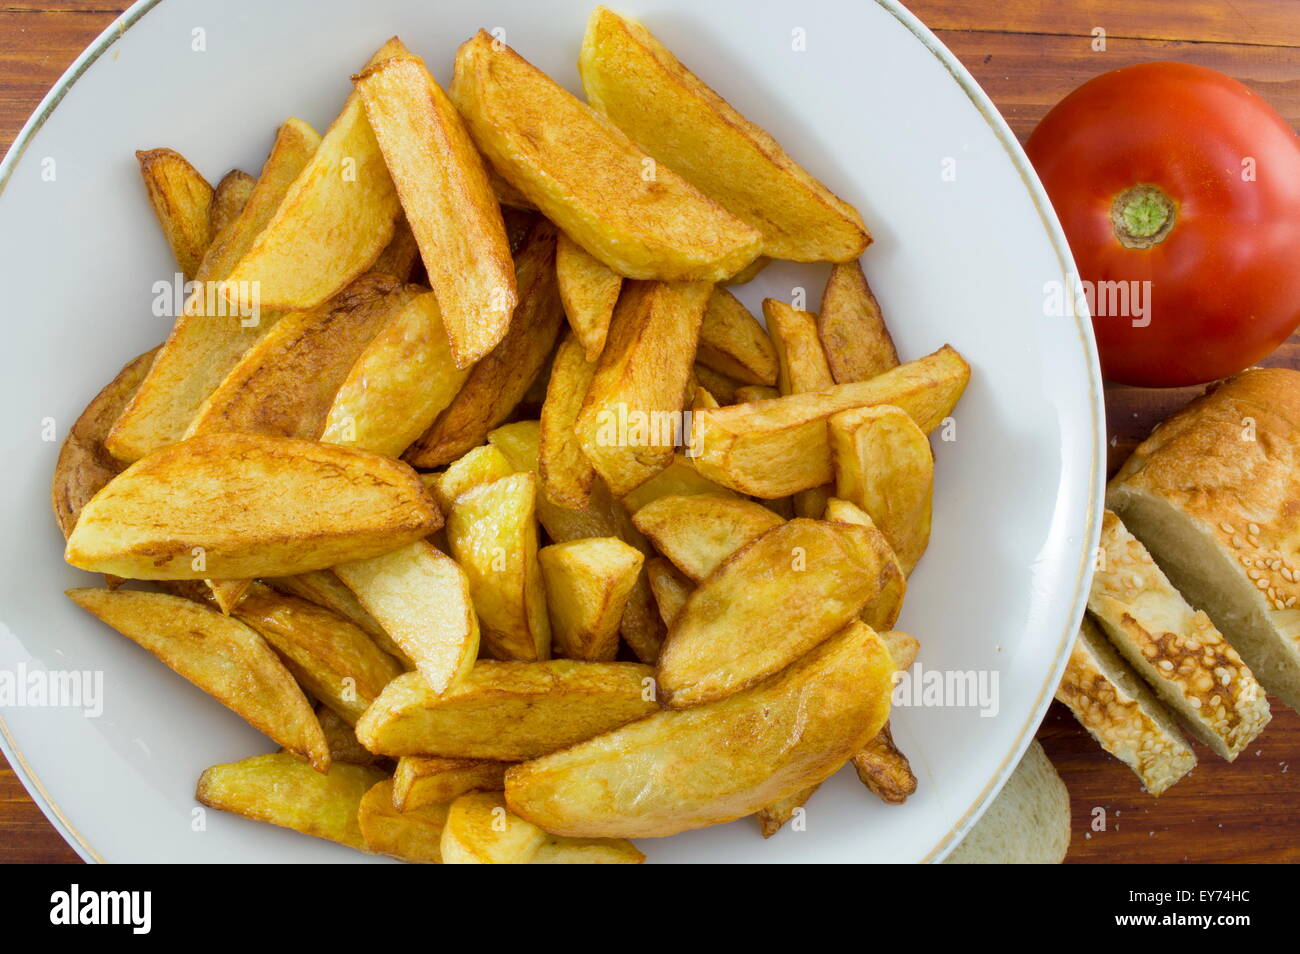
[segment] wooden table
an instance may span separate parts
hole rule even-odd
[[[1174,59],[1213,67],[1238,78],[1267,98],[1293,126],[1300,126],[1300,20],[1294,0],[913,0],[909,7],[936,32],[990,94],[1022,141],[1049,107],[1083,81],[1103,71],[1147,60]],[[1129,771],[1104,754],[1060,706],[1054,704],[1038,734],[1072,793],[1074,834],[1069,860],[1083,862],[1300,862],[1300,770],[1288,772],[1290,759],[1300,763],[1300,717],[1280,707],[1260,741],[1230,766],[1198,746],[1201,762],[1193,775],[1157,800],[1145,795]],[[120,0],[14,0],[0,7],[0,148],[7,148],[30,112],[71,61],[124,7]],[[57,862],[77,859],[28,798],[18,780],[0,758],[0,862]],[[1200,390],[1151,391],[1107,388],[1112,470],[1156,422]],[[1300,338],[1292,338],[1268,363],[1300,367]],[[1106,831],[1088,830],[1098,807],[1106,811]],[[1095,50],[1098,27],[1105,32],[1105,50]]]

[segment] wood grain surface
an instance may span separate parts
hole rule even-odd
[[[1137,62],[1168,59],[1207,65],[1236,77],[1268,99],[1293,126],[1300,126],[1300,10],[1296,0],[913,0],[908,6],[937,33],[986,89],[1022,141],[1051,106],[1076,86],[1100,72]],[[1233,764],[1224,763],[1197,745],[1201,763],[1193,774],[1158,799],[1146,795],[1126,768],[1104,754],[1061,706],[1053,705],[1038,735],[1071,790],[1074,834],[1068,861],[1109,863],[1210,862],[1300,862],[1300,716],[1279,706],[1264,736]],[[80,51],[108,26],[126,4],[96,0],[12,2],[0,6],[0,148],[6,150],[30,113]],[[44,818],[9,767],[0,758],[0,863],[76,861],[76,856]],[[1156,423],[1202,389],[1155,391],[1107,386],[1112,471]],[[1293,338],[1266,363],[1300,367],[1300,339]],[[1097,49],[1099,28],[1105,35],[1104,51]]]

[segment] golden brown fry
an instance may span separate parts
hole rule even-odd
[[[853,503],[833,496],[827,502],[824,518],[829,521],[853,524],[866,528],[872,545],[879,551],[882,563],[881,588],[877,596],[866,603],[861,610],[860,618],[875,630],[882,633],[891,630],[901,612],[906,591],[906,575],[895,553],[882,533],[876,528],[869,515]]]
[[[655,164],[621,132],[506,46],[482,30],[458,50],[451,92],[478,146],[495,168],[578,244],[617,273],[632,278],[672,281],[720,281],[749,264],[757,254],[760,237],[756,231],[695,190],[665,164]]]
[[[554,359],[545,401],[541,411],[538,454],[539,474],[542,493],[555,505],[572,509],[583,509],[589,503],[595,472],[582,450],[575,426],[597,366],[586,358],[582,344],[571,332],[561,342]]]
[[[866,281],[859,262],[834,265],[822,298],[821,310],[817,320],[818,332],[836,382],[841,384],[867,380],[900,365],[896,348],[884,321],[880,308]]]
[[[739,498],[726,499],[707,494],[672,496],[660,498],[637,511],[633,519],[636,526],[673,565],[694,582],[700,582],[710,575],[734,552],[782,522],[781,518],[760,504]]]
[[[584,350],[586,361],[595,362],[604,348],[612,315],[623,283],[622,277],[587,252],[564,233],[559,233],[556,260],[558,288],[570,326]]]
[[[693,411],[703,409],[716,408],[721,406],[717,399],[704,387],[696,385],[693,390],[693,396],[689,403],[690,409]]]
[[[406,218],[402,216],[397,220],[393,237],[375,261],[369,270],[375,273],[389,275],[403,282],[409,281],[419,257],[418,244]]]
[[[751,404],[736,405],[696,413],[694,426],[704,432],[700,456],[694,460],[698,470],[709,479],[740,492],[766,498],[776,498],[829,483],[834,477],[826,420],[837,412],[854,408],[892,403],[908,412],[923,431],[934,430],[951,411],[964,391],[970,372],[969,364],[953,349],[947,346],[926,357],[906,364],[867,381]]]
[[[393,763],[385,757],[375,755],[364,748],[357,739],[352,725],[345,721],[331,709],[323,705],[318,705],[315,710],[327,743],[331,757],[331,764],[338,762],[383,768]]]
[[[642,25],[598,6],[590,16],[578,64],[588,101],[655,158],[763,233],[762,254],[791,261],[845,261],[858,257],[872,239],[857,212],[791,159],[772,136],[745,118],[687,68]]]
[[[532,856],[529,864],[643,864],[646,858],[631,842],[624,839],[577,839],[548,835],[542,845]]]
[[[386,777],[383,772],[361,765],[337,763],[326,773],[313,771],[309,764],[290,753],[271,753],[208,768],[199,779],[195,797],[201,804],[310,835],[338,842],[365,852],[366,847],[358,822],[358,810],[365,793]]]
[[[455,562],[422,539],[403,547],[366,560],[335,565],[335,573],[403,651],[432,690],[439,693],[463,678],[473,665],[479,650],[479,626],[470,599],[468,579]]]
[[[437,296],[455,368],[465,369],[489,352],[504,338],[516,303],[515,274],[502,217],[483,164],[455,107],[417,56],[404,55],[385,59],[353,78],[419,248],[432,287]]]
[[[557,292],[554,265],[555,229],[546,222],[537,223],[517,259],[517,284],[519,301],[506,336],[494,350],[475,365],[455,398],[404,455],[415,467],[432,468],[446,464],[483,442],[488,432],[507,419],[546,364],[564,322],[563,309]]]
[[[658,672],[661,696],[670,708],[688,708],[726,697],[769,677],[844,627],[879,590],[883,567],[865,529],[856,526],[797,519],[768,530],[724,561],[692,594],[673,623],[659,659]]]
[[[766,400],[771,400],[781,396],[779,391],[774,387],[759,385],[749,385],[740,387],[735,390],[733,403],[745,403]]]
[[[814,785],[796,792],[760,809],[754,816],[759,823],[762,835],[765,839],[773,836],[804,807],[807,802],[818,789],[821,783]]]
[[[514,767],[506,773],[506,799],[512,811],[555,834],[578,837],[655,837],[734,820],[826,779],[878,732],[888,715],[893,662],[877,634],[856,621],[771,679],[749,690],[695,709],[666,711],[556,753]]]
[[[213,188],[182,155],[170,149],[154,149],[135,153],[150,201],[180,270],[186,280],[192,279],[212,239],[211,205],[214,193]]]
[[[406,657],[370,613],[364,609],[353,593],[329,570],[319,570],[288,577],[269,577],[264,581],[278,591],[301,598],[327,609],[351,622],[366,633],[386,652],[393,656],[408,669],[413,668]]]
[[[681,413],[700,326],[711,287],[702,283],[663,283],[636,282],[626,285],[615,312],[607,342],[575,426],[584,453],[616,497],[628,493],[667,466],[683,436]]]
[[[489,444],[473,449],[453,463],[442,473],[434,476],[433,491],[436,499],[444,512],[450,511],[456,499],[464,493],[474,488],[512,475],[515,471],[508,460],[497,448]]]
[[[746,385],[773,385],[777,383],[778,369],[778,356],[769,334],[741,302],[723,288],[715,287],[711,293],[701,326],[697,362],[726,377]]]
[[[887,721],[879,733],[861,750],[852,757],[851,761],[862,783],[887,804],[902,804],[917,789],[917,780],[906,757],[895,745]]]
[[[934,472],[933,454],[925,434],[906,411],[888,404],[839,412],[828,420],[835,468],[837,496],[850,501],[867,513],[889,542],[906,574],[910,574],[927,547],[930,531]]]
[[[395,809],[392,795],[394,786],[393,779],[384,779],[369,789],[359,802],[357,820],[366,850],[373,853],[384,854],[412,863],[442,863],[441,839],[450,808],[449,804],[431,804],[405,811]]]
[[[739,496],[699,475],[688,457],[678,453],[670,465],[621,499],[623,505],[631,515],[653,501],[669,496],[686,496],[696,494],[709,494],[720,497],[735,499]]]
[[[214,237],[223,232],[236,220],[249,200],[257,183],[256,178],[238,169],[233,169],[222,178],[214,190],[210,207],[211,229]]]
[[[664,558],[656,558],[646,563],[647,578],[664,624],[670,627],[694,588],[693,583]]]
[[[393,781],[391,804],[398,811],[412,811],[426,806],[450,802],[461,795],[473,791],[501,791],[504,785],[504,774],[510,763],[499,761],[408,756],[399,759]]]
[[[547,834],[539,828],[509,812],[501,792],[480,792],[463,795],[451,804],[441,843],[443,862],[450,864],[528,864],[547,839]]]
[[[618,646],[618,628],[629,596],[642,568],[644,556],[639,550],[617,538],[606,537],[571,541],[544,547],[538,555],[545,584],[555,647],[559,654],[574,659],[609,661],[616,657]]]
[[[614,662],[603,663],[562,660],[528,663],[481,660],[461,682],[439,696],[416,674],[404,674],[390,683],[356,726],[359,740],[373,752],[397,756],[416,755],[510,761],[532,758],[580,742],[657,711],[653,697],[652,669],[642,664]]]
[[[736,394],[741,386],[739,382],[700,363],[696,363],[693,367],[693,373],[699,384],[707,389],[721,405],[729,405],[737,402]]]
[[[391,239],[402,207],[358,93],[353,92],[321,141],[320,146],[289,189],[270,221],[226,277],[222,292],[232,301],[245,308],[257,300],[263,308],[275,310],[312,309],[336,295],[369,268]],[[368,66],[407,52],[394,37],[375,54]]]
[[[164,664],[226,706],[259,731],[286,748],[305,757],[322,773],[331,765],[328,747],[316,716],[298,684],[259,635],[243,623],[183,597],[134,590],[68,589],[68,598],[157,657]]]
[[[115,478],[86,505],[68,542],[65,558],[74,566],[133,579],[231,579],[290,575],[378,555],[434,532],[442,520],[414,471],[399,462],[353,450],[313,442],[256,435],[215,434],[186,441],[150,455]]]
[[[723,281],[722,284],[732,286],[746,284],[751,281],[771,263],[771,259],[765,255],[760,255],[747,266]]]

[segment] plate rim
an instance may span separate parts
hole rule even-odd
[[[1084,537],[1067,626],[1058,643],[1055,664],[1049,669],[1029,716],[983,790],[923,858],[920,863],[940,862],[978,821],[1018,765],[1046,711],[1063,672],[1084,610],[1093,568],[1092,555],[1099,540],[1104,480],[1105,413],[1102,380],[1090,315],[1080,307],[1073,314],[1087,367],[1092,440],[1087,509],[1084,521]],[[893,17],[940,62],[982,117],[1019,175],[1051,243],[1064,278],[1077,273],[1067,239],[1042,184],[1006,120],[960,60],[899,0],[872,0]],[[101,32],[68,67],[25,122],[0,163],[0,195],[4,192],[18,162],[67,93],[94,63],[136,23],[164,0],[136,0]],[[70,821],[26,760],[2,715],[0,715],[0,749],[33,801],[69,845],[88,863],[108,863]]]

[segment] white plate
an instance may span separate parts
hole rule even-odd
[[[876,236],[864,264],[905,359],[952,342],[975,369],[950,443],[935,439],[938,472],[932,544],[911,584],[901,626],[921,638],[926,669],[996,672],[1001,686],[997,717],[955,707],[896,709],[895,732],[920,778],[919,793],[901,808],[882,806],[844,771],[811,802],[805,831],[785,831],[764,843],[751,821],[642,844],[652,861],[913,861],[941,857],[956,842],[1014,766],[1048,704],[1083,606],[1104,473],[1100,377],[1087,320],[1044,317],[1044,285],[1073,271],[1069,253],[1047,199],[1006,125],[961,65],[907,12],[892,2],[627,0],[622,9],[641,18],[689,65],[860,211]],[[327,843],[211,811],[196,825],[193,785],[203,767],[270,749],[269,742],[134,646],[69,604],[61,590],[94,581],[64,565],[46,489],[59,446],[42,433],[51,418],[60,440],[88,399],[126,360],[165,337],[167,322],[150,316],[151,284],[174,269],[139,182],[132,150],[167,145],[184,153],[213,181],[234,165],[256,174],[277,124],[296,114],[323,130],[349,90],[349,75],[391,34],[399,34],[446,82],[456,46],[479,27],[505,27],[507,42],[571,89],[578,90],[575,61],[591,0],[452,2],[321,0],[157,0],[136,5],[77,61],[25,128],[0,172],[0,253],[7,295],[0,512],[9,542],[0,565],[0,671],[89,670],[104,674],[104,712],[96,719],[69,708],[11,706],[0,711],[4,751],[50,818],[86,858],[114,861],[356,861],[364,857]],[[826,267],[781,265],[742,290],[748,305],[804,285],[815,310]]]

